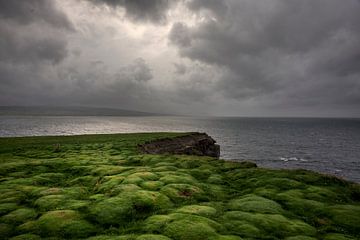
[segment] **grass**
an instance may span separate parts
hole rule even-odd
[[[137,152],[137,144],[159,138],[183,135],[179,133],[152,133],[146,134],[86,135],[82,136],[9,138],[0,138],[0,239],[81,239],[104,240],[116,239],[131,240],[196,240],[284,239],[288,240],[337,239],[360,239],[360,185],[329,176],[305,170],[274,170],[258,168],[251,162],[228,162],[208,157],[172,155],[147,155]]]

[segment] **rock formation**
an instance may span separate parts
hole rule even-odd
[[[212,138],[205,133],[191,133],[188,135],[171,138],[166,138],[144,143],[138,146],[141,152],[152,154],[162,154],[166,153],[171,154],[184,154],[188,155],[209,156],[219,158],[220,154],[220,147],[213,138]]]

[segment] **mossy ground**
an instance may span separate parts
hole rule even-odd
[[[241,163],[227,162],[208,157],[164,155],[145,155],[137,152],[137,144],[157,138],[178,136],[178,133],[155,133],[151,134],[127,134],[54,137],[0,138],[0,239],[79,239],[106,240],[110,239],[137,240],[196,240],[285,239],[289,240],[334,239],[360,239],[360,192],[359,185],[305,170],[273,170],[257,168],[252,163],[246,162]]]

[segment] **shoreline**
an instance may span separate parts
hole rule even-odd
[[[151,239],[178,240],[206,239],[211,240],[272,239],[356,239],[360,237],[360,230],[358,226],[360,219],[360,188],[359,184],[307,170],[279,170],[260,168],[249,162],[233,162],[206,156],[160,154],[142,154],[138,152],[138,145],[164,138],[170,139],[185,135],[188,133],[142,133],[140,134],[112,134],[69,136],[0,138],[0,234],[7,239],[35,239],[54,237],[61,239],[84,238],[95,240],[120,239],[135,240]]]

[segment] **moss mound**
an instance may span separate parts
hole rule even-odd
[[[143,234],[145,235],[141,235],[135,238],[137,240],[169,240],[171,239],[163,235],[147,234]]]
[[[121,225],[126,224],[129,220],[133,219],[142,218],[150,214],[154,211],[164,210],[170,208],[172,204],[168,197],[158,192],[142,190],[137,190],[133,192],[128,192],[119,195],[115,197],[108,198],[96,203],[93,207],[92,205],[90,211],[93,215],[95,220],[104,225]]]
[[[92,224],[81,218],[80,214],[78,212],[71,210],[59,210],[55,211],[50,211],[41,216],[36,222],[37,227],[42,235],[56,236],[69,237],[86,237],[96,232],[96,230]]]
[[[228,207],[231,210],[236,210],[248,212],[270,213],[275,214],[279,214],[283,213],[283,209],[282,209],[281,205],[271,200],[251,194],[250,195],[246,195],[240,198],[238,198],[234,199],[229,202]]]
[[[231,222],[232,220],[246,222],[250,223],[253,227],[254,233],[257,233],[256,229],[260,230],[259,234],[262,233],[270,234],[279,237],[284,237],[288,236],[299,235],[312,236],[316,234],[316,229],[300,220],[291,220],[287,218],[282,215],[276,214],[270,214],[250,213],[238,211],[229,211],[224,214],[224,219],[225,219]]]
[[[38,215],[36,211],[34,209],[26,208],[20,208],[18,209],[13,211],[9,213],[1,218],[1,221],[6,223],[15,224],[23,223],[29,220],[36,218],[37,214]]]
[[[19,235],[11,238],[10,240],[40,240],[41,238],[40,236],[33,234],[21,234],[23,235]]]
[[[176,212],[181,213],[194,214],[206,217],[210,217],[216,215],[217,210],[215,208],[207,206],[195,205],[187,205],[176,210]]]

